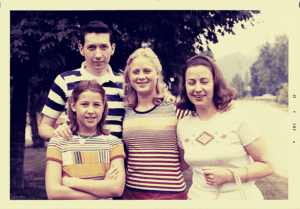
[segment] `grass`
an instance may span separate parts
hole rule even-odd
[[[288,112],[288,105],[283,103],[281,104],[278,102],[264,101],[266,103],[274,107],[279,108],[287,112]]]
[[[287,200],[288,198],[288,179],[279,175],[275,173],[274,175],[266,177],[255,182],[256,186],[259,188],[263,195],[265,200]],[[183,173],[188,190],[189,189],[192,183],[192,171],[190,167],[188,170],[184,171],[184,173]]]
[[[25,189],[22,195],[15,196],[11,196],[11,200],[46,200],[47,198],[45,187],[45,177],[46,155],[46,148],[40,148],[26,147],[25,150],[24,168],[25,176]],[[273,175],[257,181],[256,180],[256,184],[261,191],[263,195],[266,200],[288,200],[288,179],[277,174]],[[191,168],[183,173],[188,189],[189,189],[192,183],[192,172]]]

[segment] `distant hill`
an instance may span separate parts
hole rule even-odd
[[[257,59],[255,56],[246,56],[242,54],[244,53],[237,52],[239,53],[235,53],[228,55],[223,56],[223,57],[216,60],[216,63],[223,73],[228,83],[230,83],[232,79],[235,75],[236,73],[240,73],[244,81],[245,78],[245,74],[248,70],[249,74],[249,77],[251,77],[250,68]]]

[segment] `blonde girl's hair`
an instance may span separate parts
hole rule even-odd
[[[159,76],[158,81],[157,79],[156,91],[157,95],[153,98],[153,104],[158,105],[163,101],[166,90],[167,92],[167,87],[163,80],[162,69],[161,63],[160,62],[157,56],[153,51],[151,48],[139,48],[130,55],[128,59],[126,65],[124,73],[123,71],[124,77],[124,84],[123,86],[124,90],[124,94],[125,96],[123,102],[124,100],[125,105],[131,108],[133,108],[137,107],[138,101],[137,94],[136,90],[132,87],[129,77],[130,69],[132,63],[134,59],[141,57],[145,57],[149,59],[149,60],[153,65],[157,72]]]
[[[104,108],[101,119],[97,125],[97,134],[101,135],[102,134],[106,135],[110,134],[110,130],[105,128],[105,122],[108,112],[108,106],[105,91],[101,85],[97,82],[94,80],[89,81],[83,80],[85,81],[82,81],[74,88],[71,96],[68,100],[68,108],[67,113],[70,121],[71,129],[73,135],[77,134],[78,129],[78,125],[76,113],[72,110],[71,106],[77,102],[80,94],[86,91],[89,91],[99,93],[101,96],[104,107]]]

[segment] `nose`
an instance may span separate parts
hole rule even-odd
[[[145,79],[145,75],[142,71],[140,74],[139,72],[138,79],[139,80],[144,80]]]
[[[203,89],[201,83],[197,82],[195,86],[195,89],[193,89],[197,92],[201,92]]]
[[[95,58],[99,59],[103,56],[102,55],[100,48],[96,48],[95,53]]]
[[[93,105],[89,105],[87,109],[87,113],[92,114],[94,113],[94,110]]]

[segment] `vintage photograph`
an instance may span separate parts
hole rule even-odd
[[[210,208],[212,204],[206,204],[202,207],[185,200],[213,200],[212,205],[219,208],[230,207],[221,201],[249,200],[242,208],[268,208],[281,205],[297,209],[297,193],[294,189],[299,185],[297,164],[299,160],[299,81],[299,64],[294,53],[299,53],[299,41],[295,41],[295,33],[299,32],[299,21],[295,1],[277,1],[273,4],[252,5],[245,1],[245,6],[228,1],[233,6],[213,7],[212,3],[201,7],[201,1],[176,1],[176,6],[166,1],[147,1],[151,9],[146,4],[138,6],[112,7],[113,1],[104,6],[96,0],[94,6],[80,9],[80,4],[49,7],[40,4],[34,9],[27,6],[22,10],[19,6],[2,2],[1,6],[7,19],[1,20],[9,37],[9,56],[4,74],[7,92],[9,110],[3,111],[8,117],[9,123],[6,129],[8,153],[7,166],[9,172],[5,192],[7,208],[23,208],[22,201],[48,200],[101,200],[105,207],[130,207],[130,202],[120,200],[153,200],[147,207],[156,208],[155,200],[178,200],[157,207],[188,208]],[[94,202],[76,205],[71,201],[75,208],[98,208]],[[54,201],[46,201],[54,208],[69,206],[67,201],[58,206]],[[263,200],[262,205],[253,204]]]

